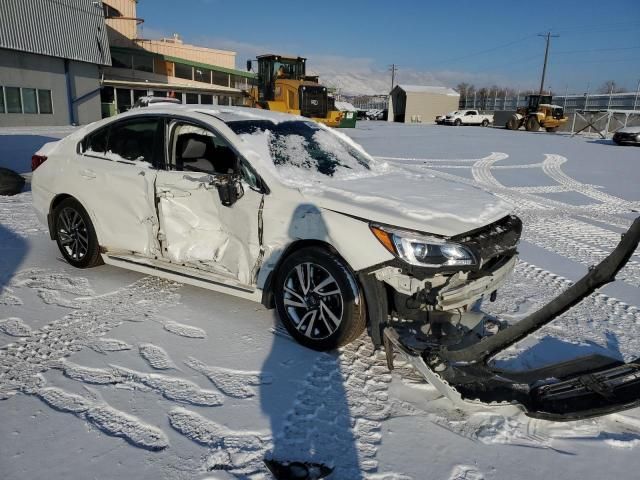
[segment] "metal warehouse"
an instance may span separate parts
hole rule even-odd
[[[0,126],[18,126],[61,125],[75,123],[87,123],[100,118],[100,97],[99,70],[102,65],[111,65],[111,60],[102,5],[92,0],[57,1],[51,0],[1,0],[0,5]]]
[[[388,121],[392,122],[411,123],[432,123],[437,115],[441,115],[458,109],[460,95],[455,90],[446,87],[432,86],[402,85],[397,85],[390,93]]]

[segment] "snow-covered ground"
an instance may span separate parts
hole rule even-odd
[[[563,424],[533,420],[513,410],[457,410],[406,367],[388,373],[382,353],[373,351],[366,337],[334,354],[313,352],[297,345],[282,331],[273,313],[254,303],[106,266],[80,272],[63,262],[45,227],[38,224],[30,207],[30,192],[13,197],[0,197],[0,387],[0,479],[150,478],[268,478],[262,458],[309,460],[335,465],[331,479],[391,479],[635,478],[640,467],[640,410],[590,420]],[[611,250],[640,207],[640,149],[592,139],[471,127],[404,126],[362,121],[356,130],[346,132],[373,154],[396,164],[483,187],[514,203],[525,223],[520,262],[509,284],[486,310],[512,322],[551,298]],[[630,360],[640,349],[640,256],[637,251],[616,281],[536,335],[501,355],[498,361],[510,365],[538,365],[588,352],[603,351]],[[40,129],[36,133],[23,130],[0,131],[0,165],[27,172],[31,153],[41,144],[66,133],[66,129]]]

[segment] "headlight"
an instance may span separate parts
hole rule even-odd
[[[454,243],[449,243],[438,237],[424,235],[409,231],[375,225],[370,225],[371,231],[388,251],[410,264],[418,266],[436,267],[449,266],[468,266],[476,264],[476,260],[472,252],[464,246]]]

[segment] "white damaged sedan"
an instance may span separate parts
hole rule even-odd
[[[308,347],[325,351],[353,341],[367,328],[375,344],[381,344],[381,329],[391,319],[431,323],[435,317],[454,320],[461,311],[471,310],[482,298],[492,297],[514,267],[522,223],[501,200],[479,189],[444,180],[424,171],[410,170],[373,159],[347,136],[304,118],[255,109],[190,105],[161,105],[134,110],[84,127],[58,142],[45,145],[32,159],[34,205],[67,262],[82,269],[105,263],[253,300],[276,310],[291,335]]]

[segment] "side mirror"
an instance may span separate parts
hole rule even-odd
[[[246,64],[247,70],[247,71],[251,71],[252,69],[252,60],[247,60]]]
[[[229,207],[236,203],[244,194],[244,190],[240,178],[236,175],[224,175],[217,179],[216,186],[222,205]]]

